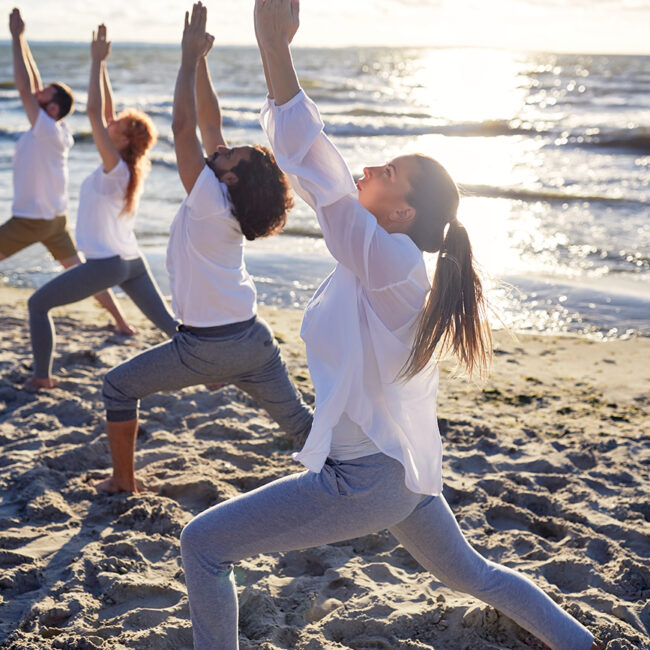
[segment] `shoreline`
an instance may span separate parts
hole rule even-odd
[[[493,307],[492,326],[497,329],[505,326],[523,335],[577,336],[598,340],[623,340],[631,338],[650,338],[650,293],[641,290],[641,278],[609,279],[605,284],[584,278],[580,281],[558,278],[554,279],[525,275],[484,278],[484,285]],[[335,263],[326,251],[323,239],[289,234],[284,237],[262,240],[246,248],[247,267],[257,286],[258,304],[285,309],[303,309],[324,278],[331,272]],[[19,253],[6,262],[0,262],[0,288],[34,290],[61,272],[59,266],[36,247]],[[166,242],[159,244],[145,243],[141,249],[163,294],[170,293],[165,263]],[[281,244],[297,247],[289,256]]]
[[[214,392],[200,386],[144,399],[135,463],[142,478],[162,485],[160,494],[97,496],[87,481],[105,474],[110,465],[101,404],[101,375],[116,364],[162,339],[127,298],[119,301],[140,332],[135,338],[118,337],[105,327],[110,318],[91,299],[53,311],[58,338],[54,367],[61,386],[45,394],[20,390],[30,362],[26,301],[32,291],[0,286],[0,440],[4,451],[0,467],[0,558],[0,649],[25,650],[35,647],[190,649],[191,635],[177,539],[184,524],[204,508],[302,468],[291,460],[289,444],[280,430],[252,400],[231,386]],[[647,435],[650,406],[650,337],[598,342],[577,336],[517,334],[518,341],[498,330],[492,374],[483,386],[453,375],[453,364],[442,364],[438,408],[443,440],[445,495],[469,541],[485,556],[522,571],[604,640],[607,650],[650,649],[650,535],[650,442]],[[510,620],[471,597],[450,590],[418,567],[386,531],[349,541],[295,552],[262,555],[242,562],[239,567],[241,650],[360,648],[510,649],[543,648]],[[260,306],[260,314],[272,327],[294,379],[309,401],[314,397],[299,332],[302,310]]]

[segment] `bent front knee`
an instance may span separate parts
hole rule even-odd
[[[184,559],[206,551],[209,548],[214,548],[214,541],[207,539],[201,525],[197,520],[199,518],[195,518],[183,527],[180,537],[181,554]]]
[[[228,541],[229,535],[225,537],[216,532],[212,522],[208,522],[205,517],[210,513],[203,513],[192,520],[183,528],[180,537],[181,554],[186,571],[193,562],[199,562],[203,567],[207,567],[215,575],[224,574],[232,568],[233,562],[232,556],[236,555]]]
[[[47,314],[50,308],[49,302],[47,299],[47,294],[38,289],[29,298],[27,302],[29,312],[31,317],[37,314]]]
[[[110,371],[104,376],[102,388],[102,396],[107,413],[107,419],[110,421],[127,421],[137,417],[139,398],[135,396],[130,395],[128,389],[122,388],[120,380],[119,367]]]

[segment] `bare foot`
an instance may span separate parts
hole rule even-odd
[[[136,480],[134,486],[125,487],[119,486],[112,476],[99,482],[95,482],[91,483],[99,493],[113,494],[126,493],[140,494],[146,492],[153,492],[157,491],[153,487],[146,485],[141,480]]]
[[[23,388],[33,391],[45,390],[49,390],[54,388],[57,386],[57,382],[51,377],[45,378],[41,378],[33,376],[27,379],[23,385]]]
[[[125,336],[129,337],[137,334],[137,330],[126,322],[116,323],[114,329],[115,333]]]

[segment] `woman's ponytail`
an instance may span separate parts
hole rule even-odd
[[[144,113],[133,109],[129,109],[119,114],[117,118],[126,120],[125,134],[130,142],[119,152],[129,169],[130,177],[125,194],[124,207],[121,214],[131,214],[135,212],[142,189],[142,183],[151,166],[149,158],[145,155],[155,143],[157,138],[157,131],[150,117]]]
[[[418,320],[413,346],[400,377],[408,379],[425,369],[434,354],[438,359],[450,351],[470,375],[476,371],[482,376],[486,374],[491,357],[492,344],[481,280],[476,270],[470,242],[466,230],[456,217],[459,196],[457,188],[444,168],[431,158],[416,156],[425,170],[411,184],[413,188],[408,202],[417,210],[413,232],[409,233],[421,250],[439,253],[432,285],[426,304]]]

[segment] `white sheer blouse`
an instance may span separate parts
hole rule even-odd
[[[301,331],[316,395],[313,426],[302,450],[293,456],[312,471],[320,471],[330,451],[333,429],[344,415],[359,426],[382,452],[400,461],[404,467],[406,486],[414,492],[436,495],[442,491],[441,466],[442,452],[436,414],[438,371],[433,363],[409,382],[396,380],[409,355],[416,322],[430,287],[422,253],[406,234],[389,234],[359,202],[355,183],[341,155],[323,132],[323,123],[316,105],[302,91],[280,107],[268,100],[262,109],[261,120],[279,165],[288,175],[296,192],[315,210],[327,247],[338,263],[316,292],[306,308]]]

